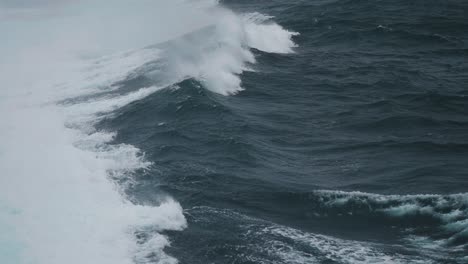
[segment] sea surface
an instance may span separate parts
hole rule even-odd
[[[53,1],[41,1],[48,7],[25,6],[0,5],[0,33],[12,42],[0,45],[6,58],[0,67],[0,264],[154,264],[355,263],[468,263],[468,2],[463,0],[311,0],[139,1],[118,0],[111,4],[99,1],[49,8]]]

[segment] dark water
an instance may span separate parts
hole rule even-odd
[[[168,193],[182,204],[189,226],[185,231],[167,233],[173,244],[165,251],[185,263],[468,263],[468,66],[468,2],[460,0],[436,1],[367,1],[362,0],[320,1],[232,1],[222,2],[231,9],[240,12],[259,12],[274,16],[276,22],[286,28],[301,33],[293,39],[298,45],[293,54],[272,54],[254,51],[257,59],[253,72],[244,72],[241,77],[245,90],[234,96],[225,96],[210,92],[194,79],[187,79],[177,84],[180,89],[165,89],[119,110],[116,116],[102,122],[101,127],[118,131],[116,142],[132,144],[143,150],[148,160],[155,162],[153,167],[136,175],[137,183],[127,191],[138,202],[156,202],[161,192]],[[145,83],[150,84],[156,81],[140,76],[122,83],[128,88]]]

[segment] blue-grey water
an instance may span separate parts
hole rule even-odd
[[[267,48],[283,41],[280,34],[267,40],[266,48],[250,46],[255,62],[245,59],[243,69],[233,71],[242,83],[234,89],[222,90],[224,71],[202,70],[200,75],[183,74],[176,78],[181,66],[226,68],[209,60],[210,56],[230,43],[228,39],[214,40],[215,28],[208,26],[150,47],[162,51],[157,60],[150,61],[124,78],[111,84],[119,89],[92,96],[102,97],[124,95],[144,87],[157,86],[161,89],[114,110],[94,124],[97,131],[113,131],[117,134],[108,146],[132,145],[141,151],[139,155],[152,165],[131,171],[131,185],[124,179],[116,180],[135,204],[159,205],[162,195],[171,197],[180,204],[187,222],[185,230],[161,231],[171,243],[164,248],[165,253],[183,264],[237,263],[468,263],[468,2],[462,0],[422,1],[387,0],[383,1],[354,0],[264,1],[225,0],[218,4],[237,14],[251,14],[251,20],[266,25],[275,25],[291,33],[289,46],[278,51]],[[154,232],[143,229],[134,233],[140,244],[146,244]],[[157,254],[147,254],[143,263],[172,263]],[[87,101],[88,97],[73,98],[72,103]],[[232,53],[235,59],[244,55]],[[263,37],[258,31],[252,36]],[[271,16],[258,18],[259,14]]]

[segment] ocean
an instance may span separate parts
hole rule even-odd
[[[112,1],[0,0],[0,233],[0,264],[145,264],[364,263],[468,263],[468,1],[459,0],[434,1],[371,0],[191,0],[118,0]]]

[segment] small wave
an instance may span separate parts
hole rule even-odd
[[[317,203],[317,207],[323,211],[317,213],[340,214],[350,216],[381,216],[400,219],[405,218],[411,220],[403,222],[410,225],[414,223],[411,227],[417,231],[418,228],[435,227],[437,232],[433,235],[439,239],[444,239],[446,245],[465,246],[468,239],[468,197],[467,193],[447,195],[382,195],[357,192],[329,191],[316,191],[310,194],[309,199]],[[420,226],[421,222],[417,219],[422,219],[425,226]]]

